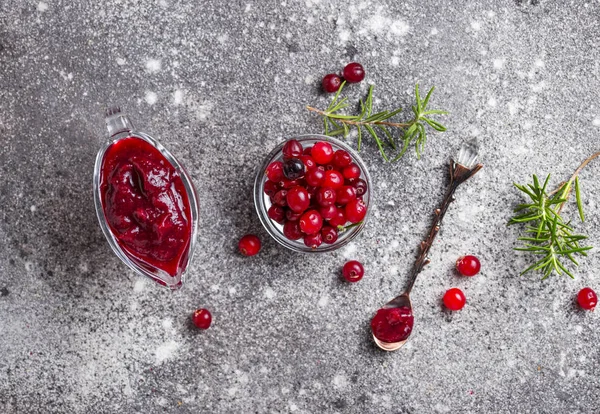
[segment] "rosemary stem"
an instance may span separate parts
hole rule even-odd
[[[369,125],[379,125],[392,127],[403,128],[409,127],[414,123],[398,123],[383,121],[375,121],[371,122],[361,121],[355,121],[344,119],[337,119],[336,117],[336,121],[342,123],[356,126]],[[310,111],[314,112],[318,114],[329,118],[332,114],[328,112],[320,110],[310,106],[305,107]]]
[[[570,186],[565,197],[565,202],[561,204],[557,212],[559,214],[560,214],[564,206],[568,200],[571,194],[572,188],[573,186],[571,185],[578,176],[585,166],[594,159],[600,156],[600,151],[593,154],[583,161],[580,165],[575,171],[574,173],[566,184]],[[560,190],[565,185],[561,185],[555,192]]]

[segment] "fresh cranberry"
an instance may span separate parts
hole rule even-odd
[[[340,188],[344,185],[344,178],[340,172],[335,170],[325,171],[325,177],[322,185],[326,187],[330,187],[336,190]]]
[[[465,276],[473,276],[477,274],[480,270],[481,266],[479,261],[477,257],[470,255],[465,256],[461,257],[457,260],[456,264],[456,268],[461,275]]]
[[[444,294],[443,298],[443,302],[446,307],[451,310],[455,311],[459,310],[463,308],[466,302],[466,298],[464,294],[460,289],[456,288],[451,288]]]
[[[363,220],[365,216],[367,211],[367,207],[364,202],[360,199],[356,199],[349,202],[345,207],[345,215],[348,221],[352,223],[357,223]]]
[[[267,180],[264,185],[264,192],[267,196],[271,197],[272,196],[278,191],[279,191],[279,187],[277,183],[269,180]]]
[[[303,155],[306,155],[311,156],[312,146],[310,147],[305,147],[303,151]]]
[[[323,241],[324,242],[328,244],[332,244],[336,242],[338,238],[338,231],[336,228],[329,226],[324,226],[321,230],[321,234]]]
[[[598,298],[595,292],[590,287],[585,287],[578,292],[577,299],[580,307],[586,310],[593,310],[597,304]]]
[[[360,63],[353,62],[346,65],[343,70],[343,76],[346,81],[350,83],[357,83],[363,80],[365,76],[365,72],[363,67]]]
[[[333,218],[329,219],[328,221],[330,225],[336,227],[340,226],[344,226],[348,220],[347,219],[345,214],[344,209],[339,209],[338,207],[336,214]]]
[[[355,260],[346,262],[342,269],[342,274],[345,280],[349,282],[357,282],[362,279],[364,273],[364,269],[361,263]]]
[[[313,158],[309,155],[304,155],[300,156],[300,159],[303,163],[305,167],[305,171],[307,172],[316,168],[317,168],[317,165]]]
[[[193,324],[198,328],[204,330],[210,327],[212,321],[212,317],[210,312],[206,309],[198,309],[193,313],[192,320]]]
[[[319,168],[308,171],[305,178],[308,185],[317,187],[322,185],[324,181],[325,177],[325,172],[320,169],[317,169]]]
[[[353,163],[351,163],[351,164],[343,169],[342,174],[343,172],[343,177],[347,179],[356,179],[360,177],[361,173],[361,171],[357,164]]]
[[[360,178],[355,180],[352,184],[356,190],[357,197],[358,196],[363,196],[366,192],[368,187],[366,181]]]
[[[300,186],[297,186],[290,189],[287,193],[286,201],[288,206],[293,212],[300,213],[306,210],[309,205],[310,201],[308,192],[305,188]]]
[[[339,76],[335,74],[328,74],[323,78],[322,82],[322,86],[325,92],[330,93],[337,92],[339,89],[341,85],[341,80]]]
[[[336,197],[336,203],[340,205],[344,205],[357,198],[357,192],[355,188],[351,186],[344,186],[337,190]]]
[[[390,343],[394,343],[406,340],[411,334],[414,322],[414,318],[411,309],[407,307],[401,307],[399,308],[383,308],[378,310],[371,322],[371,327],[373,335],[382,342]]]
[[[330,171],[335,169],[335,167],[331,164],[329,164],[325,166],[325,171]]]
[[[305,167],[301,159],[297,158],[291,158],[284,161],[283,166],[284,176],[291,180],[296,180],[304,177],[305,173]]]
[[[286,220],[291,221],[298,221],[302,213],[303,212],[297,213],[289,209],[288,208],[285,212],[285,216]]]
[[[334,189],[327,187],[322,187],[317,190],[316,195],[316,199],[317,203],[321,206],[326,206],[333,205],[336,200],[336,192]]]
[[[291,240],[297,240],[303,237],[298,221],[286,221],[283,227],[283,233],[285,237]]]
[[[249,234],[242,237],[239,242],[238,246],[241,253],[246,256],[254,256],[260,251],[261,247],[261,240],[255,235]]]
[[[312,249],[315,249],[319,247],[323,242],[322,236],[320,232],[310,235],[305,235],[303,239],[304,244],[308,247]]]
[[[277,192],[273,197],[272,202],[277,205],[283,207],[287,206],[287,198],[288,190],[284,189],[282,189]]]
[[[316,210],[309,210],[302,215],[299,221],[300,228],[304,234],[311,235],[317,233],[321,229],[322,225],[322,218]]]
[[[275,204],[273,204],[268,210],[268,217],[277,222],[278,223],[282,224],[286,218],[286,214],[284,208]]]
[[[326,206],[320,206],[319,208],[319,212],[322,218],[326,220],[330,220],[331,219],[337,215],[338,209],[333,203],[332,205]]]
[[[332,146],[327,142],[320,141],[314,144],[312,148],[311,155],[317,164],[324,165],[328,164],[332,161],[334,156],[334,152]]]
[[[279,161],[275,161],[270,164],[269,165],[266,170],[266,174],[269,180],[275,182],[279,182],[284,179],[283,168],[283,163]]]
[[[282,181],[281,182],[281,186],[285,189],[291,189],[291,188],[296,186],[301,185],[303,180],[299,179],[295,180],[290,180],[284,177]]]
[[[352,159],[350,155],[347,151],[340,149],[336,151],[335,150],[334,157],[332,163],[335,168],[340,169],[346,167],[352,163]]]
[[[287,141],[284,145],[282,151],[284,159],[299,158],[303,153],[303,148],[299,141],[293,139]]]

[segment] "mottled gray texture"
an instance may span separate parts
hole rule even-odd
[[[575,281],[556,277],[541,283],[537,275],[518,277],[527,259],[511,251],[518,229],[505,227],[511,208],[522,199],[510,183],[526,181],[531,173],[555,173],[554,183],[567,178],[583,158],[599,148],[600,108],[600,4],[541,0],[488,2],[418,0],[221,2],[174,1],[3,0],[0,11],[0,413],[256,413],[271,412],[324,413],[424,413],[441,412],[598,413],[600,396],[599,315],[579,311],[572,303],[577,291],[588,284],[600,291],[599,258],[595,251],[582,261]],[[413,83],[437,87],[432,104],[450,111],[447,134],[431,136],[421,162],[411,152],[400,164],[383,164],[372,142],[362,152],[376,184],[374,213],[363,234],[350,247],[333,254],[306,256],[285,251],[267,238],[253,210],[251,186],[256,165],[277,142],[296,133],[321,132],[321,122],[303,108],[308,104],[324,107],[330,98],[319,93],[319,79],[354,58],[365,64],[368,81],[347,91],[356,100],[374,82],[378,109],[410,105]],[[141,129],[160,139],[188,167],[201,197],[199,245],[187,286],[172,294],[135,277],[111,252],[96,222],[90,185],[95,154],[106,136],[101,111],[110,102],[122,105]],[[432,252],[432,261],[415,286],[416,325],[412,340],[401,352],[386,354],[373,347],[367,324],[374,310],[402,288],[417,246],[429,225],[432,211],[443,193],[448,155],[471,135],[482,140],[485,169],[459,193]],[[592,163],[582,174],[588,222],[576,226],[600,247],[600,212],[598,205],[600,162]],[[459,278],[452,270],[456,257],[467,252],[478,254],[484,267],[473,279]],[[463,287],[469,302],[464,310],[451,315],[441,310],[440,297],[451,286]],[[368,272],[361,282],[351,286],[339,280],[339,269],[347,256],[363,261]],[[265,241],[260,256],[245,259],[235,252],[239,236],[254,231]],[[214,326],[204,333],[190,328],[190,313],[201,305],[213,310]]]

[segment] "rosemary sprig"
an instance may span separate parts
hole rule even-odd
[[[353,127],[357,128],[358,139],[357,146],[359,151],[361,147],[363,134],[363,128],[375,141],[381,154],[386,161],[390,160],[384,149],[384,139],[393,150],[397,150],[397,141],[402,141],[402,148],[391,161],[397,161],[404,155],[410,145],[414,144],[418,159],[423,152],[427,137],[426,124],[438,132],[443,132],[447,129],[440,123],[428,117],[432,115],[444,115],[448,112],[427,108],[428,103],[435,88],[431,88],[424,99],[420,96],[418,83],[415,87],[416,105],[411,106],[414,116],[409,122],[391,122],[390,118],[402,112],[402,107],[392,111],[382,111],[374,113],[373,108],[373,92],[374,86],[370,85],[366,100],[359,100],[361,111],[360,115],[348,115],[340,112],[349,106],[347,97],[340,99],[340,94],[346,82],[343,82],[327,109],[323,111],[307,105],[308,110],[323,116],[325,134],[329,136],[343,135],[345,139]],[[394,128],[398,129],[402,132],[396,139],[390,130]]]

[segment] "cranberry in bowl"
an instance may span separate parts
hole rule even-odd
[[[198,205],[197,196],[189,175],[171,153],[150,136],[134,129],[127,116],[117,108],[110,108],[105,115],[110,141],[98,152],[94,173],[94,196],[96,211],[100,226],[114,253],[136,273],[150,278],[159,284],[175,290],[183,285],[196,243],[198,216]]]
[[[254,200],[259,219],[269,234],[280,244],[294,251],[301,252],[325,252],[337,249],[351,241],[362,231],[369,215],[371,194],[371,180],[365,164],[354,150],[345,143],[335,138],[321,135],[303,135],[288,140],[280,144],[266,157],[257,174],[254,186]]]

